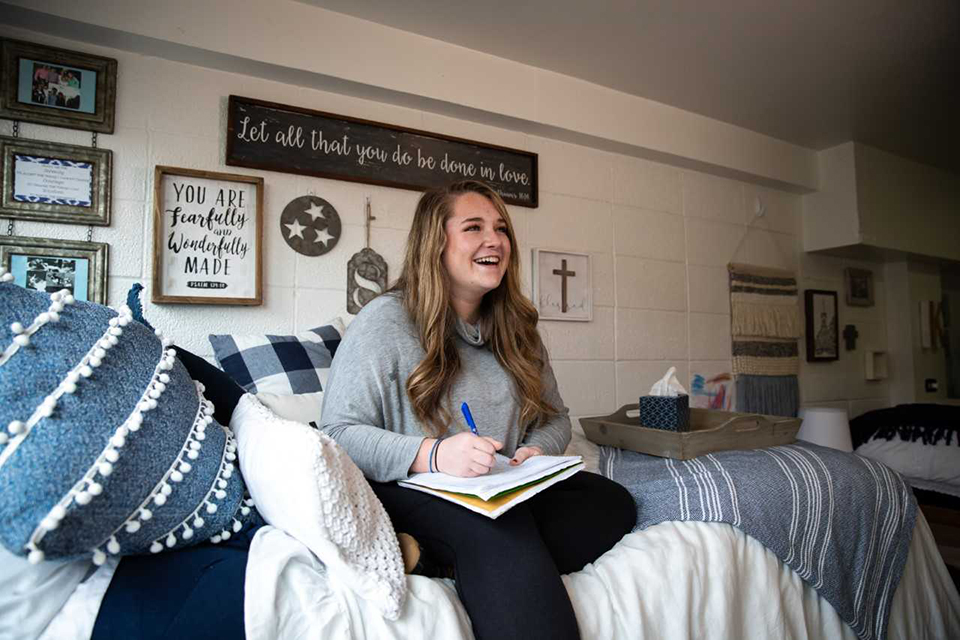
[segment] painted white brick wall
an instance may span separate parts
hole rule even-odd
[[[672,365],[686,385],[697,372],[708,376],[730,370],[730,318],[725,265],[732,261],[799,269],[802,286],[843,290],[843,268],[855,263],[800,253],[800,196],[657,163],[404,108],[107,49],[43,37],[46,43],[108,55],[119,60],[117,127],[114,135],[100,135],[99,145],[114,151],[114,206],[112,226],[94,229],[94,240],[110,243],[109,304],[120,305],[133,282],[145,283],[145,317],[185,347],[209,358],[208,333],[286,333],[306,330],[346,312],[346,262],[364,243],[364,202],[369,196],[375,217],[370,243],[388,261],[391,277],[397,276],[418,193],[339,181],[228,167],[223,164],[226,97],[237,94],[531,150],[539,154],[540,208],[511,207],[527,292],[530,288],[530,251],[535,247],[587,252],[592,256],[595,310],[592,323],[543,322],[542,329],[565,400],[575,417],[607,413],[637,398]],[[252,308],[191,305],[155,305],[149,302],[153,247],[153,168],[160,164],[264,177],[264,305]],[[855,414],[887,403],[887,384],[863,381],[862,348],[851,354],[843,351],[839,363],[802,366],[801,384],[804,403],[842,406]],[[295,254],[280,236],[279,215],[289,200],[307,193],[323,197],[337,209],[345,228],[336,249],[316,259]],[[875,273],[878,304],[871,309],[849,309],[841,302],[841,324],[856,322],[861,333],[861,343],[883,348],[886,340],[882,269],[863,263]],[[83,239],[85,227],[17,221],[16,235]],[[20,136],[89,145],[89,133],[23,123]],[[0,26],[0,33],[29,40],[32,34]],[[767,212],[759,220],[752,215],[758,197]],[[0,134],[11,135],[13,123],[0,119]]]

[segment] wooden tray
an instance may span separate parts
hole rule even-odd
[[[740,449],[755,449],[788,444],[794,442],[801,423],[800,418],[794,418],[694,408],[690,408],[690,430],[686,432],[675,432],[645,427],[640,424],[639,417],[628,417],[626,412],[638,410],[638,404],[627,404],[609,416],[580,418],[580,423],[587,438],[598,445],[608,445],[657,456],[685,460],[713,452]]]

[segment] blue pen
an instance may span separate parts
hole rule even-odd
[[[478,435],[476,425],[470,411],[468,404],[464,401],[461,406],[461,410],[469,427],[471,431],[474,435]]]

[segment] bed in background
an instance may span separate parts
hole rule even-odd
[[[919,506],[929,523],[932,532],[955,583],[960,586],[960,406],[923,403],[914,403],[870,411],[850,421],[852,443],[856,453],[878,461],[899,472],[913,488]]]

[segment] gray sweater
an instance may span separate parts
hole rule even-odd
[[[367,304],[350,326],[334,358],[325,391],[320,429],[338,442],[370,480],[385,482],[406,478],[426,433],[415,415],[405,389],[407,379],[425,356],[416,328],[396,294],[386,294]],[[461,370],[454,382],[445,407],[453,419],[448,436],[468,429],[460,410],[461,402],[468,402],[480,436],[490,436],[504,443],[501,453],[510,457],[519,446],[537,446],[547,455],[560,455],[571,439],[571,425],[550,365],[546,361],[543,371],[543,398],[562,412],[541,426],[519,425],[519,406],[514,380],[498,362],[474,326],[460,322],[455,340],[461,363]]]

